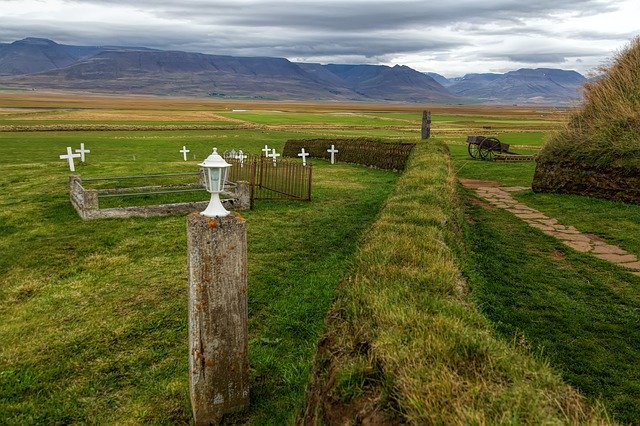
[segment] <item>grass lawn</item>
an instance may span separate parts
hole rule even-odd
[[[86,164],[77,168],[85,176],[193,171],[197,160],[183,162],[177,149],[186,143],[201,160],[216,143],[221,149],[243,147],[256,154],[264,143],[279,145],[291,135],[256,132],[114,132],[2,133],[1,187],[0,248],[0,418],[3,424],[63,423],[172,424],[189,422],[191,414],[188,394],[186,312],[187,287],[185,217],[81,221],[68,201],[66,164],[56,158],[66,145],[78,146],[82,140],[92,151]],[[398,174],[363,167],[315,161],[313,202],[258,202],[254,210],[243,213],[248,223],[251,393],[252,407],[237,420],[258,424],[291,422],[301,407],[312,356],[336,285],[347,271],[357,244],[393,187]]]
[[[634,424],[640,416],[640,375],[637,367],[640,363],[640,310],[640,279],[627,271],[591,256],[579,253],[537,230],[530,227],[510,213],[478,202],[467,203],[467,219],[465,236],[468,250],[461,264],[470,283],[474,300],[503,336],[528,346],[539,358],[547,360],[565,379],[593,401],[600,400],[615,420]],[[570,195],[544,194],[522,191],[512,195],[521,202],[584,232],[596,235],[635,254],[640,255],[640,206]],[[534,163],[505,163],[471,160],[462,145],[450,145],[460,178],[495,180],[504,186],[531,185]],[[468,200],[475,198],[470,191],[464,191]]]
[[[599,398],[618,421],[633,423],[640,418],[640,327],[640,278],[620,268],[575,251],[517,219],[512,214],[499,209],[489,209],[472,205],[467,212],[473,218],[467,229],[469,247],[466,272],[469,276],[474,299],[483,311],[507,339],[524,338],[538,356],[549,361],[565,380],[593,399]]]
[[[186,309],[187,287],[185,217],[81,221],[68,201],[66,163],[58,159],[67,146],[78,147],[82,141],[92,152],[76,172],[86,177],[194,171],[213,146],[258,154],[265,144],[280,151],[287,139],[372,136],[414,142],[419,134],[421,106],[381,106],[220,101],[107,97],[61,97],[57,95],[0,93],[0,125],[133,123],[159,125],[166,130],[132,131],[0,132],[0,353],[0,424],[100,423],[127,424],[185,424],[191,419],[188,391]],[[444,253],[450,277],[456,275],[454,261],[438,232],[448,219],[438,208],[444,200],[423,183],[431,173],[442,181],[444,162],[435,160],[446,151],[421,152],[428,160],[406,182],[413,187],[394,189],[400,175],[358,166],[314,161],[313,202],[258,202],[255,209],[242,214],[248,221],[251,408],[227,421],[258,424],[291,424],[302,408],[313,355],[338,283],[359,267],[365,272],[376,271],[377,256],[410,262],[401,290],[413,295],[413,272],[427,283],[444,273],[438,267],[420,268],[424,253]],[[453,353],[503,353],[511,341],[518,351],[529,349],[592,400],[600,399],[617,420],[632,422],[640,418],[637,366],[640,360],[638,278],[590,256],[577,254],[507,213],[466,203],[465,253],[457,259],[472,289],[471,296],[506,342],[477,347],[474,333],[442,326],[443,335],[455,334]],[[482,107],[434,107],[432,134],[447,142],[457,177],[494,180],[508,186],[530,186],[535,163],[490,163],[468,159],[466,134],[496,135],[520,153],[535,153],[565,112]],[[640,207],[574,197],[524,193],[513,194],[524,203],[640,255]],[[425,250],[412,253],[413,244],[396,232],[407,219],[424,235]],[[171,125],[205,122],[232,126],[261,125],[255,128],[219,130],[168,130]],[[429,315],[446,306],[445,315],[463,313],[464,305],[435,302],[426,291],[418,309],[426,307]],[[486,335],[484,318],[472,316],[470,320],[479,340]],[[397,239],[398,254],[382,250],[390,234]],[[355,254],[359,246],[369,248],[371,256],[358,264]],[[382,221],[378,215],[393,193],[396,201]],[[493,403],[494,416],[510,404],[507,398]],[[511,369],[504,359],[490,367],[499,373]],[[403,333],[383,335],[404,348]],[[399,306],[399,321],[419,317]],[[384,357],[404,372],[392,349]],[[179,151],[184,144],[191,151],[185,163]],[[468,358],[458,357],[451,363],[465,367]],[[557,390],[564,387],[543,370]],[[57,112],[58,106],[78,110]],[[422,322],[414,326],[429,333]],[[376,306],[386,313],[386,302]]]

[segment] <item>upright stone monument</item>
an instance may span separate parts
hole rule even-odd
[[[426,139],[430,138],[431,116],[431,112],[429,111],[423,111],[422,117],[421,136],[422,139]]]
[[[247,326],[247,245],[245,220],[235,213],[225,217],[209,218],[194,212],[187,217],[187,231],[189,290],[188,304],[189,324],[189,361],[190,375],[189,386],[195,425],[219,424],[224,414],[242,410],[249,406],[249,368],[247,354],[248,343]]]

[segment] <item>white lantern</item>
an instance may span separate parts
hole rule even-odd
[[[199,214],[209,217],[224,217],[231,213],[225,209],[220,201],[219,194],[223,191],[230,165],[217,153],[217,148],[213,148],[212,152],[203,162],[199,164],[203,169],[206,189],[211,193],[211,199],[206,209]]]

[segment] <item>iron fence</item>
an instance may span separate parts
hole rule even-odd
[[[283,159],[275,161],[269,158],[253,156],[244,159],[230,158],[225,159],[232,165],[229,171],[228,180],[234,182],[245,181],[250,183],[251,193],[251,203],[253,207],[254,200],[278,200],[287,199],[311,201],[312,165],[303,166],[299,161]]]

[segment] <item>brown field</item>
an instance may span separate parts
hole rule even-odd
[[[196,111],[226,111],[243,108],[250,109],[275,109],[293,112],[322,112],[341,111],[376,112],[380,111],[393,112],[413,112],[427,110],[437,114],[478,115],[488,115],[500,118],[526,118],[534,116],[542,120],[554,120],[567,112],[567,108],[529,106],[444,105],[430,104],[418,104],[343,102],[262,101],[246,100],[230,100],[195,98],[130,95],[113,95],[65,92],[46,92],[0,91],[0,109],[27,108],[29,112],[44,109],[63,109],[116,110],[129,117],[130,111],[159,111],[160,115],[150,113],[146,116],[159,117],[167,121],[166,111],[180,111],[184,113]]]

